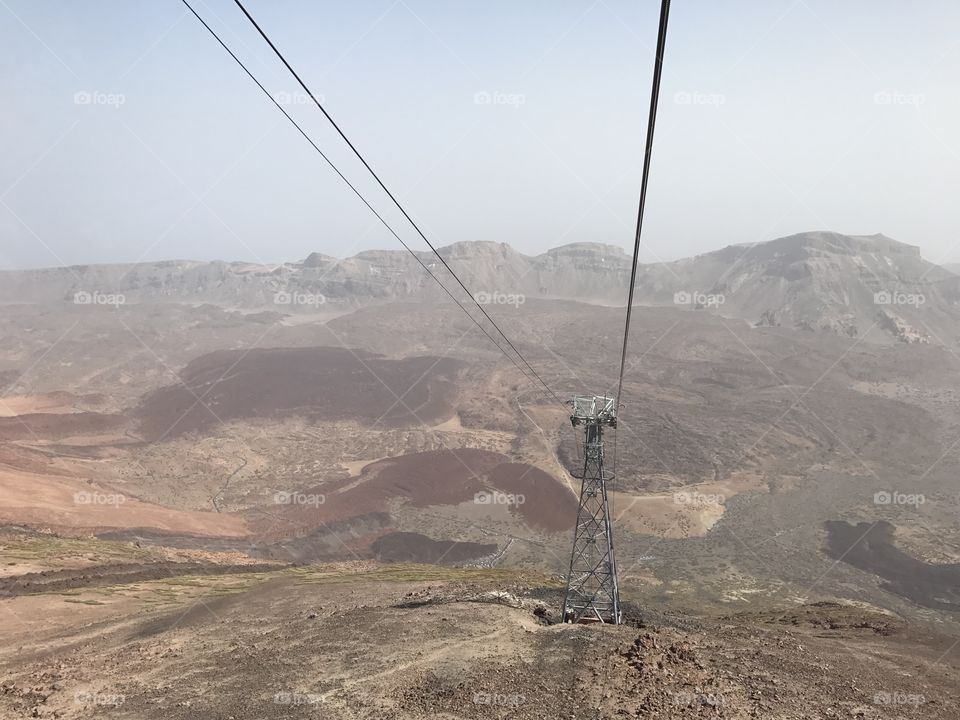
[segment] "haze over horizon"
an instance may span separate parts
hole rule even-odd
[[[191,256],[141,259],[135,262],[111,261],[96,263],[79,263],[67,265],[51,264],[19,268],[0,267],[0,272],[11,271],[53,270],[63,268],[101,266],[127,266],[131,268],[138,264],[181,262],[192,263],[247,263],[269,267],[290,266],[305,262],[309,264],[315,255],[333,258],[338,261],[345,260],[369,253],[395,253],[406,257],[406,251],[398,244],[394,247],[353,248],[348,254],[337,254],[312,251],[301,257],[262,262],[258,260],[238,259],[225,257],[199,258]],[[639,266],[652,267],[662,263],[668,264],[680,261],[691,260],[721,252],[728,248],[751,248],[780,240],[795,239],[818,241],[818,235],[836,235],[842,238],[884,239],[900,243],[896,238],[890,238],[883,233],[875,233],[868,235],[847,235],[828,230],[814,230],[756,242],[730,243],[720,247],[701,251],[691,255],[662,261],[653,259],[641,260]],[[622,254],[623,258],[630,259],[631,248],[585,240],[567,242],[542,251],[525,252],[508,243],[508,247],[526,257],[533,258],[540,257],[560,248],[571,246],[598,245],[605,248],[612,248]],[[464,243],[485,243],[498,241],[467,240],[436,246],[441,253],[452,246]],[[943,261],[941,266],[955,271],[960,268],[960,263]],[[432,257],[432,253],[428,248],[414,249],[416,253]],[[924,261],[930,259],[922,255],[922,248],[918,248]],[[918,247],[909,243],[901,243],[910,247]],[[882,254],[881,246],[876,250]]]
[[[0,56],[9,69],[0,80],[6,102],[0,112],[0,145],[7,160],[0,169],[0,266],[5,269],[162,259],[292,261],[316,251],[342,258],[364,249],[399,249],[398,245],[180,4],[73,3],[6,0],[0,10]],[[439,2],[379,1],[350,6],[253,3],[254,14],[438,246],[471,240],[504,241],[528,255],[573,242],[598,242],[627,247],[632,243],[657,7],[614,0],[450,8]],[[668,260],[812,230],[886,236],[916,246],[933,263],[960,261],[956,128],[959,124],[960,9],[946,1],[925,3],[905,23],[898,3],[778,1],[767,3],[677,3],[672,15],[641,261]],[[416,249],[425,249],[305,99],[229,0],[205,0],[196,7],[319,143]]]

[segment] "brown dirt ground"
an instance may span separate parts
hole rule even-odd
[[[556,588],[516,574],[456,571],[412,566],[293,569],[246,577],[244,584],[229,586],[227,577],[195,578],[183,585],[167,585],[160,602],[150,605],[163,583],[141,583],[104,593],[86,592],[58,599],[48,595],[3,601],[18,619],[2,622],[0,717],[160,719],[300,718],[434,720],[491,718],[594,720],[629,718],[702,718],[796,720],[838,718],[955,720],[960,699],[955,681],[959,656],[949,648],[954,639],[929,634],[856,607],[831,604],[804,606],[785,614],[745,614],[732,618],[697,618],[630,610],[631,626],[549,625],[559,599]],[[37,612],[48,620],[38,626]]]
[[[0,398],[0,417],[4,417],[35,413],[50,413],[63,414],[77,412],[75,405],[76,396],[67,392],[61,391],[31,395],[10,395]]]
[[[210,536],[240,537],[247,534],[246,523],[241,517],[217,513],[174,510],[128,498],[115,489],[95,486],[81,480],[59,476],[31,473],[0,467],[0,497],[4,498],[0,511],[0,523],[91,529],[150,527],[171,532]],[[83,498],[91,498],[90,502],[77,502],[78,493]]]
[[[64,414],[42,413],[0,417],[0,441],[34,441],[38,439],[49,440],[80,436],[100,435],[118,432],[128,421],[121,415],[86,412],[79,412]]]

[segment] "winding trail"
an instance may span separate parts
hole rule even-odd
[[[535,426],[543,439],[545,448],[555,464],[564,483],[573,495],[579,499],[579,491],[572,482],[572,478],[560,462],[556,452],[551,449],[552,445],[547,435],[543,429],[523,407],[519,395],[516,398],[518,408],[523,415]]]
[[[211,499],[211,501],[216,512],[221,513],[221,508],[219,503],[220,499],[229,486],[230,483],[237,473],[244,469],[248,465],[248,460],[244,457],[240,458],[242,464],[235,469],[226,479],[224,483],[221,487]]]

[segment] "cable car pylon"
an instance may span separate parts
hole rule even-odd
[[[582,427],[585,435],[583,471],[581,477],[581,489],[562,615],[565,622],[585,623],[594,622],[620,624],[622,617],[611,520],[607,494],[607,483],[613,480],[613,474],[604,469],[604,427],[615,428],[617,423],[616,399],[604,396],[576,396],[572,402],[571,422],[575,428]]]

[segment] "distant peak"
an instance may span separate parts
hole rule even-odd
[[[744,248],[754,248],[756,253],[791,253],[811,251],[844,255],[854,255],[862,253],[875,253],[887,255],[901,255],[920,256],[919,247],[900,242],[880,233],[869,235],[847,235],[833,231],[808,231],[761,242],[753,242],[729,246],[718,253],[725,253],[736,249],[741,252]]]
[[[480,256],[517,254],[517,252],[513,247],[506,243],[493,241],[479,240],[461,241],[450,244],[438,249],[441,254],[457,257],[458,256]]]
[[[335,258],[318,252],[313,252],[308,255],[306,259],[302,263],[303,267],[309,268],[326,266],[335,261]]]
[[[563,245],[549,250],[544,254],[551,255],[578,254],[597,254],[619,256],[626,256],[626,251],[622,247],[613,245],[594,242],[579,242]]]

